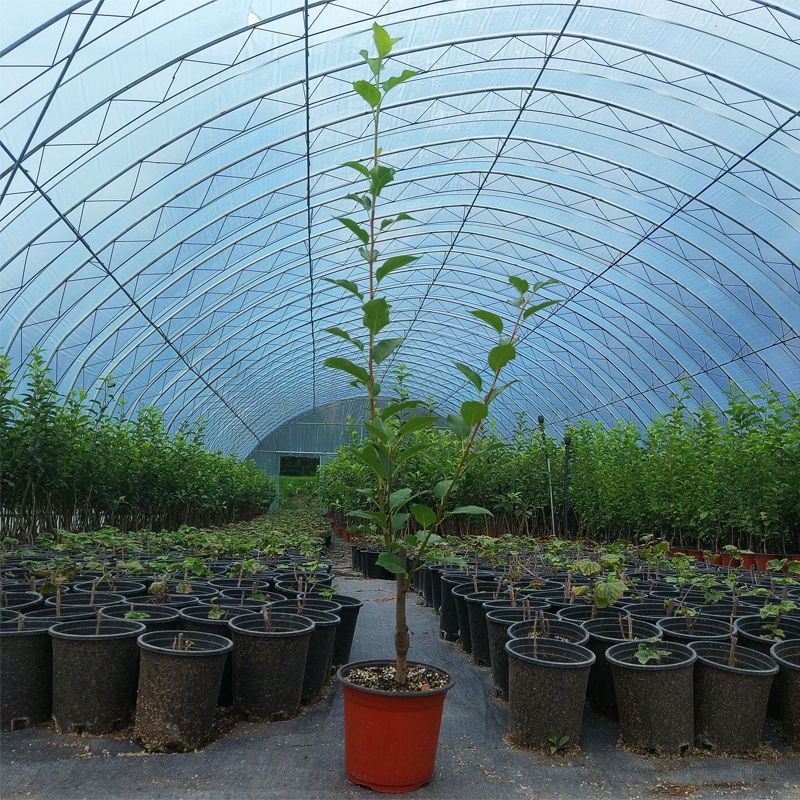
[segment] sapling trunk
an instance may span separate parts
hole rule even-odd
[[[737,642],[737,637],[732,635],[731,640],[731,644],[729,653],[728,664],[729,667],[735,667],[735,657]]]
[[[407,672],[407,656],[410,645],[410,639],[406,614],[407,580],[405,573],[399,573],[396,577],[395,633],[394,639],[396,658],[396,672],[395,679],[398,684],[405,684]],[[398,554],[401,559],[405,559],[406,551],[402,551]]]
[[[262,608],[262,614],[264,622],[264,628],[265,632],[270,632],[272,629],[271,608],[271,604],[265,604]]]
[[[101,627],[102,617],[99,609],[95,609],[96,620],[96,624],[95,635],[99,637]]]
[[[59,584],[56,590],[56,616],[59,617],[61,616],[61,585]]]

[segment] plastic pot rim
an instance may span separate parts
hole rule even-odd
[[[173,655],[181,657],[199,657],[226,654],[232,650],[234,645],[231,639],[217,634],[196,631],[174,630],[162,630],[144,633],[137,637],[137,643],[140,649],[156,653]],[[174,641],[181,633],[185,639],[190,637],[192,642],[202,642],[210,647],[198,650],[180,650],[174,649],[170,646],[156,644],[153,640],[170,638]]]
[[[679,661],[667,663],[649,662],[643,665],[637,661],[624,660],[617,655],[627,650],[633,655],[635,651],[631,646],[635,644],[638,650],[639,642],[624,641],[609,647],[605,652],[605,657],[609,663],[620,667],[646,671],[654,669],[665,670],[680,669],[692,666],[698,658],[697,654],[686,645],[677,642],[663,641],[654,644],[654,648],[669,650],[674,653],[676,651],[683,656]]]
[[[778,664],[771,656],[751,648],[739,646],[735,654],[750,659],[762,665],[752,667],[739,665],[729,666],[727,662],[728,653],[730,648],[728,644],[724,644],[712,641],[696,641],[686,645],[696,653],[698,662],[726,671],[739,674],[756,675],[775,675],[779,670]],[[713,657],[716,652],[720,657],[720,661]],[[702,652],[708,650],[711,652]]]
[[[339,681],[344,685],[363,693],[386,697],[429,697],[445,693],[454,686],[454,679],[446,670],[423,662],[407,661],[407,666],[421,667],[433,670],[447,677],[448,683],[442,687],[425,691],[395,691],[366,687],[351,681],[347,677],[347,672],[353,669],[374,666],[395,665],[395,659],[371,659],[355,662],[350,662],[338,668],[336,675]]]
[[[596,660],[596,655],[588,648],[579,644],[552,639],[545,639],[540,637],[538,647],[553,651],[559,650],[573,654],[577,658],[572,661],[556,661],[541,657],[541,653],[535,658],[524,653],[517,652],[518,643],[530,643],[533,638],[513,638],[506,641],[505,646],[506,653],[529,663],[550,667],[564,669],[583,668],[592,666]]]
[[[770,654],[778,663],[780,667],[794,671],[800,670],[800,638],[794,638],[776,642],[770,649]],[[780,650],[794,648],[793,654],[796,660],[792,661],[788,660]]]
[[[88,618],[52,624],[48,629],[49,635],[54,638],[73,641],[90,639],[97,640],[116,640],[137,637],[146,631],[146,626],[140,622],[133,620],[110,620],[110,624],[116,627],[123,626],[123,629],[112,633],[102,633],[102,624],[100,634],[93,632],[96,628],[96,621]],[[70,631],[69,627],[81,628],[87,626],[86,632]]]
[[[232,631],[246,635],[265,637],[275,637],[302,636],[312,632],[315,626],[315,622],[309,618],[298,614],[292,614],[280,612],[273,613],[271,617],[273,625],[277,623],[287,627],[276,630],[263,631],[263,615],[257,612],[251,612],[240,615],[228,620],[229,627]],[[261,630],[242,627],[242,623],[249,619],[257,620],[262,626]]]

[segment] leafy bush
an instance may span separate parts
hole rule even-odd
[[[0,360],[0,505],[4,533],[31,543],[39,533],[66,530],[96,530],[108,525],[124,530],[144,528],[174,530],[183,525],[209,526],[223,524],[266,510],[275,496],[274,482],[254,464],[204,448],[202,424],[182,425],[174,435],[170,433],[159,410],[143,406],[133,418],[123,418],[124,402],[113,403],[111,380],[105,380],[100,400],[90,401],[83,391],[61,396],[49,376],[41,353],[33,352],[20,386],[15,387],[8,373],[8,360]]]

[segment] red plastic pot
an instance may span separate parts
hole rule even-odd
[[[434,771],[440,726],[446,694],[453,685],[449,675],[447,685],[439,689],[421,692],[393,692],[362,687],[348,680],[348,674],[357,668],[373,665],[393,664],[389,659],[347,663],[337,673],[344,690],[345,767],[348,779],[352,782],[380,792],[399,793],[415,790],[430,780]],[[426,666],[409,661],[409,665]]]

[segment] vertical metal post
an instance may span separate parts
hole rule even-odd
[[[564,436],[564,443],[565,448],[564,455],[564,477],[563,500],[563,529],[564,537],[568,539],[568,469],[569,461],[571,436]]]
[[[554,501],[554,496],[549,448],[545,433],[544,415],[540,414],[538,417],[542,441],[546,457],[546,463],[548,476],[550,501],[551,519],[552,537],[557,538]]]

